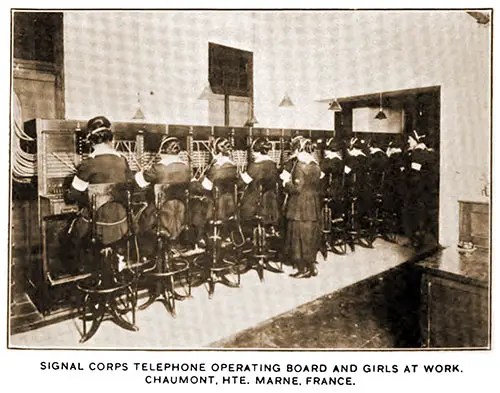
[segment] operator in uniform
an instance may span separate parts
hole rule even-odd
[[[208,202],[206,209],[206,216],[202,218],[201,211],[197,215],[197,220],[198,232],[200,239],[205,233],[208,228],[206,227],[207,223],[216,218],[223,222],[221,234],[222,238],[222,245],[225,246],[232,242],[230,236],[233,229],[232,224],[228,221],[236,219],[236,192],[235,188],[238,179],[236,163],[231,159],[232,146],[228,138],[216,138],[213,143],[212,150],[213,158],[205,173],[198,181],[197,191],[205,195]]]
[[[320,197],[322,172],[319,164],[313,156],[313,144],[308,138],[301,138],[299,143],[294,164],[288,181],[285,181],[285,189],[288,194],[288,201],[286,207],[286,225],[285,246],[286,254],[298,271],[290,275],[295,278],[307,278],[317,275],[316,260],[317,253],[320,249],[321,241],[320,217],[321,207]]]
[[[333,218],[342,217],[345,210],[343,203],[344,181],[344,160],[341,147],[337,141],[333,138],[329,138],[326,142],[323,158],[321,162],[321,168],[325,175],[323,179],[323,189],[325,193],[325,197],[331,199],[330,206],[332,210]]]
[[[395,228],[399,233],[402,228],[401,224],[402,220],[402,212],[405,200],[406,184],[406,177],[407,169],[406,156],[403,151],[404,146],[400,138],[396,137],[390,141],[386,153],[388,159],[386,176],[384,190],[384,211],[390,215],[395,222]]]
[[[424,246],[426,234],[431,234],[432,219],[434,194],[437,190],[436,177],[434,172],[436,156],[434,150],[428,147],[425,142],[425,136],[413,131],[408,138],[408,148],[407,152],[408,170],[406,181],[405,229],[405,231],[413,247],[418,248]]]
[[[279,175],[276,163],[272,159],[268,154],[271,148],[271,144],[267,138],[258,138],[253,141],[251,148],[252,152],[252,158],[245,172],[241,174],[241,178],[244,188],[240,206],[240,213],[242,220],[248,223],[256,216],[262,217],[262,222],[268,233],[275,234],[279,219],[279,211],[277,195],[277,183],[279,179]],[[251,231],[251,227],[244,230],[246,237]]]
[[[149,204],[138,219],[138,235],[142,256],[150,256],[154,250],[154,246],[156,241],[154,229],[156,224],[156,211],[154,189],[154,185],[160,184],[169,186],[162,190],[162,197],[159,214],[160,232],[164,231],[168,237],[170,247],[175,250],[181,249],[180,238],[181,233],[186,227],[187,219],[186,192],[189,188],[191,177],[190,167],[180,156],[181,149],[179,140],[175,137],[167,137],[162,142],[160,150],[164,152],[161,156],[161,160],[145,171],[136,173],[135,178],[137,185],[141,188],[151,187],[148,197]]]
[[[117,184],[113,191],[112,200],[99,207],[95,213],[96,227],[96,237],[103,246],[115,246],[115,252],[120,252],[120,248],[117,244],[128,232],[128,222],[127,211],[125,207],[125,191],[129,190],[133,180],[133,175],[125,158],[113,148],[113,134],[110,121],[105,116],[98,116],[89,120],[87,126],[87,140],[91,147],[91,151],[88,157],[78,167],[70,187],[65,196],[68,202],[78,202],[82,207],[79,215],[71,224],[68,230],[73,247],[77,250],[81,250],[82,243],[88,234],[90,228],[89,221],[90,213],[89,198],[87,193],[89,185],[94,184],[112,183]],[[78,266],[78,270],[85,270],[85,266]]]
[[[368,173],[370,160],[366,151],[366,141],[357,137],[351,138],[350,147],[347,151],[344,170],[346,178],[346,196],[349,204],[348,213],[349,229],[359,235],[363,229],[367,229],[372,197]],[[353,248],[352,242],[350,247]]]

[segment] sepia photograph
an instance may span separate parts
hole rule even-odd
[[[7,349],[52,349],[266,351],[389,351],[474,350],[491,351],[491,234],[493,9],[14,9],[10,9],[10,135],[9,196]]]

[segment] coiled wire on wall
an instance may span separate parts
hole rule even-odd
[[[24,183],[29,183],[34,176],[36,176],[36,154],[28,152],[23,149],[23,142],[33,142],[36,140],[24,132],[24,125],[21,104],[18,97],[14,92],[13,97],[12,126],[12,148],[11,152],[12,158],[12,177],[14,181]]]

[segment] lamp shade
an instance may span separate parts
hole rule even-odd
[[[336,98],[330,102],[328,110],[335,111],[342,111],[342,108],[337,99]]]
[[[132,119],[135,120],[144,120],[145,118],[145,116],[141,108],[139,107],[138,107]]]
[[[258,121],[256,118],[255,114],[253,114],[251,119],[248,119],[245,124],[244,126],[247,127],[252,127],[259,122]]]
[[[289,94],[285,94],[279,105],[279,107],[293,107],[294,105],[289,96],[287,95]]]
[[[141,104],[141,96],[140,92],[137,92],[137,108],[133,117],[132,116],[132,120],[144,120],[145,118],[144,112],[142,111]]]
[[[383,120],[387,119],[387,117],[385,113],[384,113],[382,109],[381,108],[375,117],[375,119],[379,120]]]
[[[379,120],[383,120],[387,119],[387,117],[385,113],[384,114],[383,109],[382,94],[381,92],[379,96],[380,100],[379,107],[379,111],[375,117],[375,119]]]

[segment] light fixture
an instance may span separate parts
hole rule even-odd
[[[212,89],[209,82],[208,81],[204,88],[200,95],[199,94],[198,100],[206,100],[213,99],[215,96],[215,94]]]
[[[334,111],[335,112],[342,111],[342,108],[340,104],[336,98],[334,98],[329,104],[328,110]]]
[[[252,119],[247,120],[244,126],[247,127],[252,127],[259,122],[258,121],[256,118],[255,114],[253,114],[251,118]]]
[[[252,128],[258,121],[255,115],[254,89],[253,76],[253,65],[252,68],[252,76],[251,78],[252,82],[250,88],[249,116],[249,119],[245,122],[244,126]],[[255,32],[256,16],[255,12],[251,12],[252,35],[252,52],[255,47]],[[253,57],[253,51],[252,54]],[[253,59],[252,62],[253,64]]]
[[[281,101],[279,105],[279,107],[293,107],[294,105],[287,93],[285,93],[285,94]]]
[[[135,113],[132,119],[135,120],[144,120],[145,118],[145,116],[141,108],[140,92],[138,92],[137,95],[137,108]]]
[[[386,114],[383,112],[382,101],[382,93],[380,93],[380,100],[379,111],[375,117],[375,119],[382,120],[388,119],[387,118]]]

